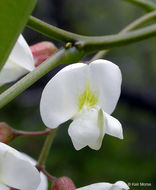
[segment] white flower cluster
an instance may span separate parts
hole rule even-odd
[[[88,65],[83,63],[78,63],[67,66],[55,75],[48,83],[43,91],[41,99],[40,108],[41,116],[43,121],[48,128],[56,128],[61,124],[70,119],[73,120],[68,129],[69,135],[76,150],[80,150],[86,146],[96,150],[100,149],[104,135],[107,134],[118,138],[123,139],[123,132],[122,127],[119,121],[113,117],[111,115],[115,108],[120,95],[122,78],[120,70],[118,66],[109,61],[100,59],[93,62]],[[8,146],[0,142],[0,189],[5,190],[11,187],[23,190],[35,190],[33,189],[42,190],[47,189],[47,182],[45,177],[42,173],[40,174],[34,166],[35,162]],[[5,65],[0,73],[0,85],[16,80],[28,72],[34,70],[34,62],[32,54],[29,47],[21,34],[17,42],[12,51]],[[119,181],[114,184],[106,183],[98,183],[76,189],[78,190],[111,190],[130,189],[123,181]]]

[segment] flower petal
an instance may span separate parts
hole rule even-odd
[[[122,139],[123,139],[123,132],[121,123],[116,119],[105,112],[103,112],[104,118],[104,123],[105,133],[112,136]]]
[[[112,184],[108,183],[97,183],[93,184],[86,186],[76,189],[77,190],[110,190],[110,189],[112,186]]]
[[[13,63],[11,65],[10,63],[8,64],[8,63],[4,65],[4,66],[0,72],[0,85],[2,85],[6,83],[12,82],[16,80],[27,73],[28,71],[25,69]]]
[[[46,177],[41,171],[40,174],[41,181],[39,185],[36,190],[47,190],[48,188],[48,182]]]
[[[24,160],[22,154],[19,153],[19,152],[5,144],[1,143],[0,144],[0,156],[1,174],[0,178],[2,182],[2,183],[8,186],[18,189],[23,190],[27,190],[31,189],[32,190],[36,190],[40,182],[40,178],[39,173],[35,167],[29,162],[26,160]]]
[[[4,66],[0,72],[0,85],[11,82],[16,80],[20,77],[27,73],[28,71],[32,71],[35,67],[34,66],[34,62],[32,54],[29,47],[26,42],[22,36],[23,35],[20,35],[9,57]]]
[[[113,111],[116,105],[120,95],[121,87],[121,83],[122,79],[120,70],[118,66],[109,61],[100,59],[99,60],[93,61],[93,62],[89,64],[90,72],[90,82],[91,88],[98,92],[99,98],[98,96],[99,100],[98,103],[101,108],[110,115]]]
[[[40,178],[41,180],[39,185],[36,190],[47,190],[48,188],[48,182],[46,177],[41,171],[40,173]],[[23,159],[28,160],[31,164],[35,166],[37,164],[36,160],[35,160],[29,156],[24,153],[22,153]]]
[[[59,126],[62,123],[70,119],[77,113],[78,109],[78,95],[82,93],[83,92],[81,91],[85,89],[86,81],[86,77],[88,69],[88,65],[81,63],[77,63],[79,64],[73,64],[66,67],[56,74],[49,82],[44,89],[42,94],[40,106],[40,110],[42,119],[46,126],[50,128],[55,128]]]
[[[123,181],[120,181],[116,182],[114,185],[113,183],[113,188],[110,190],[118,190],[122,189],[127,190],[129,189],[128,185],[124,182]]]
[[[10,55],[8,61],[10,60],[23,68],[24,68],[28,71],[32,71],[35,67],[34,65],[34,61],[33,56],[29,47],[27,43],[23,37],[24,36],[20,35]]]
[[[86,186],[76,189],[77,190],[128,190],[129,188],[126,183],[122,181],[119,181],[114,184],[108,183],[97,183]]]
[[[84,109],[73,121],[70,125],[68,131],[70,137],[76,150],[79,150],[88,145],[89,147],[93,149],[98,150],[101,146],[102,141],[101,140],[99,141],[100,134],[100,130],[97,123],[98,114],[98,110],[94,108],[87,110]],[[103,132],[102,137],[104,134]]]

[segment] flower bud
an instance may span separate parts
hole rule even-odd
[[[50,56],[55,53],[57,49],[55,45],[51,42],[45,41],[44,42],[40,42],[31,46],[30,47],[32,53],[35,60],[35,67],[37,67],[38,66]]]
[[[15,136],[14,130],[7,125],[6,123],[2,122],[0,122],[0,142],[2,142],[6,144],[10,142]]]
[[[76,188],[72,180],[69,178],[65,176],[64,176],[62,177],[61,177],[57,179],[56,180],[53,185],[52,190],[75,190]]]

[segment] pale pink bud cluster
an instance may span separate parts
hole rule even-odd
[[[37,67],[38,66],[50,56],[55,53],[57,49],[55,45],[51,42],[45,41],[44,42],[40,42],[35,44],[31,46],[30,47],[32,53],[35,61],[35,67]]]
[[[15,136],[14,130],[7,125],[6,123],[2,122],[0,122],[0,142],[2,142],[6,144],[10,142]]]
[[[75,190],[76,188],[72,180],[69,178],[65,176],[64,176],[62,177],[61,177],[57,179],[56,180],[54,183],[53,188],[52,186],[52,190]]]

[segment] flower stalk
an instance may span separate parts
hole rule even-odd
[[[151,20],[155,18],[156,18],[156,11],[153,11],[149,13],[144,15],[144,16],[141,17],[131,23],[119,32],[119,34],[123,34],[131,31],[137,28]],[[109,51],[110,50],[103,50],[94,55],[93,58],[89,61],[95,61],[93,60],[99,59],[105,56]]]
[[[40,155],[39,158],[37,165],[38,170],[39,169],[42,168],[44,164],[46,159],[52,143],[54,139],[57,129],[52,129],[54,130],[51,130],[49,135],[47,137],[44,144]]]
[[[55,181],[57,178],[53,176],[49,173],[47,172],[44,166],[41,166],[39,169],[37,165],[37,168],[41,171],[42,171],[42,172],[50,181],[55,182]]]
[[[49,129],[45,129],[47,130],[40,131],[34,132],[36,131],[30,132],[15,130],[14,131],[15,136],[40,136],[49,135],[51,130]]]

